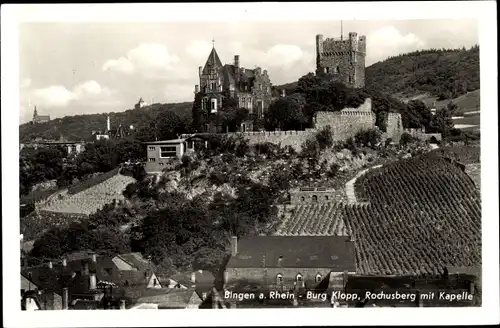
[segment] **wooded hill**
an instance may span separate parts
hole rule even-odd
[[[92,140],[92,131],[104,131],[106,128],[108,114],[103,113],[101,114],[93,114],[69,116],[52,120],[46,123],[33,125],[31,122],[20,125],[20,142],[27,142],[37,137],[41,137],[45,139],[58,139],[62,136],[69,140]],[[144,128],[149,128],[149,124],[157,117],[160,112],[165,111],[173,112],[186,120],[190,120],[192,107],[192,102],[183,102],[185,103],[163,104],[155,104],[139,109],[132,109],[122,112],[115,112],[109,113],[111,129],[114,130],[121,124],[127,131],[131,124],[136,132]]]

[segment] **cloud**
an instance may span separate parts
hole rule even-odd
[[[20,87],[23,88],[29,88],[31,86],[32,82],[33,81],[29,78],[27,78],[23,79],[20,83]]]
[[[174,54],[170,54],[168,49],[165,45],[154,43],[142,43],[135,48],[128,51],[127,56],[108,60],[103,64],[102,69],[104,71],[114,71],[128,74],[139,73],[148,78],[162,78],[162,76],[173,69],[175,65],[180,62],[180,58]]]
[[[45,107],[62,107],[66,106],[71,102],[77,100],[84,100],[93,97],[103,95],[110,95],[111,91],[107,88],[100,87],[100,84],[93,80],[86,81],[74,87],[72,91],[69,90],[65,87],[60,85],[56,85],[34,90],[32,94],[34,99],[33,99],[35,103]]]
[[[191,42],[190,42],[186,49],[187,54],[193,58],[200,60],[201,59],[206,59],[212,48],[212,44],[205,41],[195,40]]]
[[[387,26],[369,34],[367,37],[367,66],[375,62],[383,60],[396,54],[406,53],[409,52],[424,48],[427,44],[412,32],[404,35],[397,29],[393,26]]]
[[[116,71],[118,72],[130,74],[134,72],[134,67],[132,63],[127,59],[123,57],[121,57],[117,59],[111,59],[107,61],[103,64],[102,69],[104,71]]]

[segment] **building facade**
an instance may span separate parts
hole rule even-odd
[[[202,112],[208,115],[215,114],[222,109],[224,100],[224,94],[228,94],[237,101],[239,108],[246,108],[251,116],[258,118],[262,118],[267,110],[272,100],[271,80],[268,74],[267,70],[263,70],[259,67],[252,69],[241,67],[239,55],[235,55],[233,64],[227,64],[223,65],[214,46],[206,62],[204,67],[200,66],[198,71],[199,77],[199,85],[195,85],[195,96],[201,93],[203,96],[201,103]]]
[[[350,32],[347,39],[341,38],[325,38],[321,34],[316,36],[316,74],[326,73],[335,75],[339,81],[350,87],[357,88],[361,88],[365,86],[365,68],[366,46],[366,36],[358,36],[356,32]]]

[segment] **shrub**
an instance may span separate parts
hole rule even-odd
[[[338,164],[334,163],[332,163],[327,173],[328,177],[333,178],[338,174],[340,167]]]
[[[332,146],[333,144],[333,134],[330,126],[327,126],[324,128],[316,134],[316,141],[318,142],[320,150],[323,150]]]
[[[379,130],[377,129],[369,129],[367,130],[361,131],[356,134],[354,138],[355,144],[359,146],[365,147],[369,147],[373,148],[380,142],[381,138],[381,134]]]
[[[320,146],[317,140],[308,139],[302,144],[301,149],[301,157],[306,158],[318,158],[320,153]]]
[[[225,183],[229,183],[230,181],[229,175],[217,172],[212,172],[209,177],[209,179],[210,183],[215,184],[213,185],[219,186]]]
[[[265,155],[271,157],[273,157],[277,155],[279,151],[279,146],[276,145],[269,142],[264,142],[266,143],[259,143],[254,145],[253,148],[254,148],[256,153],[258,154]]]
[[[414,141],[414,139],[409,133],[405,132],[401,135],[400,141],[400,145],[404,146]]]

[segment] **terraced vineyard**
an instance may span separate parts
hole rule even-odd
[[[348,230],[356,240],[356,260],[359,272],[366,274],[404,274],[439,273],[447,266],[476,266],[481,264],[481,214],[480,197],[472,182],[463,171],[435,154],[428,154],[415,158],[399,161],[370,172],[358,180],[355,185],[358,198],[367,201],[371,205],[363,207],[346,206],[345,220]]]
[[[344,210],[343,209],[344,205],[340,203],[327,203],[323,204],[297,205],[293,210],[289,218],[283,221],[276,234],[279,235],[322,235],[343,236],[347,235],[346,227],[342,218]]]

